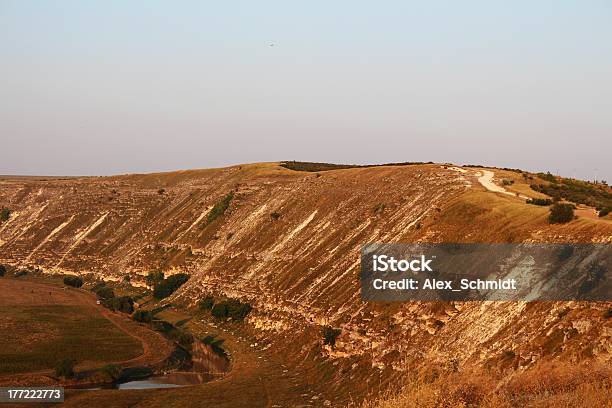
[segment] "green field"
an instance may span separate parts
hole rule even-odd
[[[60,361],[67,358],[76,360],[77,364],[88,363],[103,363],[126,360],[139,356],[143,352],[141,343],[136,339],[126,334],[90,307],[82,305],[46,305],[42,306],[14,305],[3,305],[0,320],[0,375],[51,369]]]

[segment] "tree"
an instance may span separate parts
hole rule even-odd
[[[201,310],[211,310],[214,305],[214,299],[211,295],[207,295],[198,302],[198,305]]]
[[[150,311],[142,310],[138,310],[132,315],[133,320],[144,323],[149,323],[152,321],[153,317],[152,313]]]
[[[574,205],[570,204],[555,203],[550,209],[549,221],[551,224],[558,223],[566,223],[571,221],[574,217]]]
[[[64,359],[58,363],[55,367],[55,375],[58,377],[63,377],[67,379],[69,378],[73,378],[75,373],[74,370],[74,366],[76,362],[74,359]]]
[[[74,275],[65,275],[63,279],[63,283],[66,285],[71,286],[76,288],[80,288],[83,284],[83,280],[79,277]]]
[[[163,281],[164,277],[164,272],[159,270],[150,271],[145,280],[147,285],[147,286],[152,287],[154,288],[159,282]]]
[[[330,327],[332,326],[324,326],[322,330],[323,340],[324,345],[330,345],[333,349],[335,346],[337,337],[341,334],[341,329]]]
[[[99,299],[104,300],[106,300],[114,298],[115,296],[113,289],[107,286],[103,285],[99,287],[92,289]]]
[[[154,289],[153,296],[157,299],[162,299],[168,297],[189,280],[190,275],[183,273],[172,275],[167,278],[157,283]]]

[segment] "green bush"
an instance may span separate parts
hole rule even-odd
[[[330,327],[332,326],[324,326],[322,330],[323,341],[324,345],[330,345],[333,349],[335,346],[337,338],[341,333],[341,329]]]
[[[63,283],[66,285],[71,286],[76,288],[80,288],[83,284],[83,280],[79,277],[74,275],[65,275],[63,279]]]
[[[550,209],[549,221],[551,224],[558,223],[566,223],[571,221],[574,217],[574,206],[570,204],[555,203]]]
[[[10,217],[10,211],[8,208],[4,208],[4,206],[0,211],[0,222],[2,222],[7,221]]]
[[[541,206],[548,206],[552,204],[554,202],[550,199],[534,198],[526,200],[526,203],[529,204]]]
[[[214,299],[211,295],[207,295],[198,302],[198,305],[201,310],[211,310],[214,305]]]
[[[214,221],[219,217],[223,215],[228,208],[234,196],[233,192],[228,193],[223,199],[215,204],[207,216],[206,226]]]
[[[155,287],[153,292],[153,296],[157,299],[162,299],[168,297],[189,280],[190,275],[183,273],[172,275],[158,283]]]
[[[138,322],[147,323],[151,323],[153,319],[153,315],[150,311],[142,310],[138,310],[132,314],[132,319]]]
[[[64,359],[58,363],[55,367],[55,377],[62,377],[68,379],[73,378],[75,373],[74,368],[76,361],[72,359]]]

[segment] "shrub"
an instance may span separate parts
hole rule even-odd
[[[157,299],[162,299],[168,297],[189,280],[190,275],[183,273],[172,275],[165,279],[160,282],[158,282],[154,289],[153,296]]]
[[[146,284],[150,287],[155,287],[159,282],[163,281],[164,277],[164,272],[162,271],[156,270],[149,272],[149,273],[145,279]]]
[[[118,311],[124,313],[131,314],[134,310],[134,301],[131,297],[127,296],[122,296],[120,297],[114,297],[110,299],[104,301],[104,306],[114,311]]]
[[[558,223],[566,223],[570,221],[574,218],[574,206],[570,204],[555,203],[550,210],[549,221],[551,224]]]
[[[98,299],[102,300],[106,300],[114,298],[115,296],[113,289],[109,287],[104,284],[100,285],[97,285],[99,286],[92,288],[92,291],[97,295]]]
[[[612,210],[611,206],[606,208],[602,208],[599,212],[598,216],[600,217],[604,217],[608,215]]]
[[[198,302],[198,305],[201,310],[211,310],[214,305],[214,299],[211,295],[207,295]]]
[[[0,222],[3,222],[8,220],[10,216],[10,211],[8,208],[4,208],[4,206],[0,211]]]
[[[26,270],[19,270],[14,273],[14,277],[22,277],[27,275],[28,273],[28,271]]]
[[[425,164],[432,164],[432,162],[405,162],[391,163],[368,165],[340,164],[310,162],[288,161],[280,163],[280,166],[294,171],[315,172],[319,172],[333,170],[337,170],[355,168],[365,168],[385,166],[403,166]]]
[[[205,226],[213,222],[219,217],[223,215],[228,208],[234,196],[233,192],[228,193],[222,200],[216,203],[208,214],[207,219]]]
[[[142,310],[137,310],[132,316],[133,320],[144,323],[151,323],[153,319],[153,315],[150,311]]]
[[[6,267],[4,265],[0,264],[0,277],[1,277],[5,276],[6,272]]]
[[[107,380],[107,381],[114,382],[118,380],[121,376],[122,372],[122,370],[121,366],[114,364],[108,364],[101,368],[100,371]]]
[[[63,377],[67,379],[69,378],[73,378],[75,373],[74,370],[75,360],[71,359],[64,359],[58,363],[55,367],[55,375],[58,377]]]
[[[236,299],[231,299],[216,303],[215,303],[211,311],[212,315],[216,318],[222,319],[227,318],[232,318],[232,320],[240,321],[244,319],[252,310],[252,306],[247,303],[243,303]]]
[[[223,345],[224,341],[223,339],[218,339],[213,335],[209,335],[200,341],[205,344],[211,347],[214,352],[219,355],[223,357],[227,357],[227,354],[225,350],[222,345]]]
[[[281,217],[281,214],[278,212],[272,212],[270,215],[272,219],[277,220]]]
[[[603,317],[607,319],[608,319],[612,318],[612,308],[607,309],[603,314]]]
[[[83,280],[79,277],[74,275],[65,275],[63,279],[63,283],[66,285],[71,286],[76,288],[80,288],[83,284]]]
[[[157,192],[159,195],[163,195],[165,193],[165,189],[161,188],[160,189],[159,188]]]
[[[503,179],[502,181],[502,185],[504,186],[508,186],[514,184],[514,181],[512,180],[507,179]]]
[[[552,204],[553,203],[551,199],[534,198],[526,200],[526,203],[529,204],[541,206],[548,206]]]
[[[376,214],[380,214],[384,212],[385,208],[386,207],[384,203],[378,203],[375,207],[374,205],[373,212]]]
[[[322,330],[323,340],[323,344],[326,345],[330,345],[333,349],[335,346],[337,337],[341,334],[341,329],[330,327],[332,326],[324,326]]]
[[[215,303],[211,310],[211,314],[216,318],[223,319],[221,318],[226,318],[228,315],[227,307],[225,303],[217,303],[216,305]]]

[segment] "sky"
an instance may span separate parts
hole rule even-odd
[[[84,0],[66,1],[0,0],[0,174],[47,175],[101,175],[214,167],[251,162],[291,160],[343,163],[369,163],[425,161],[477,164],[551,172],[565,176],[612,181],[612,3],[608,0],[470,1],[341,1],[162,1]]]

